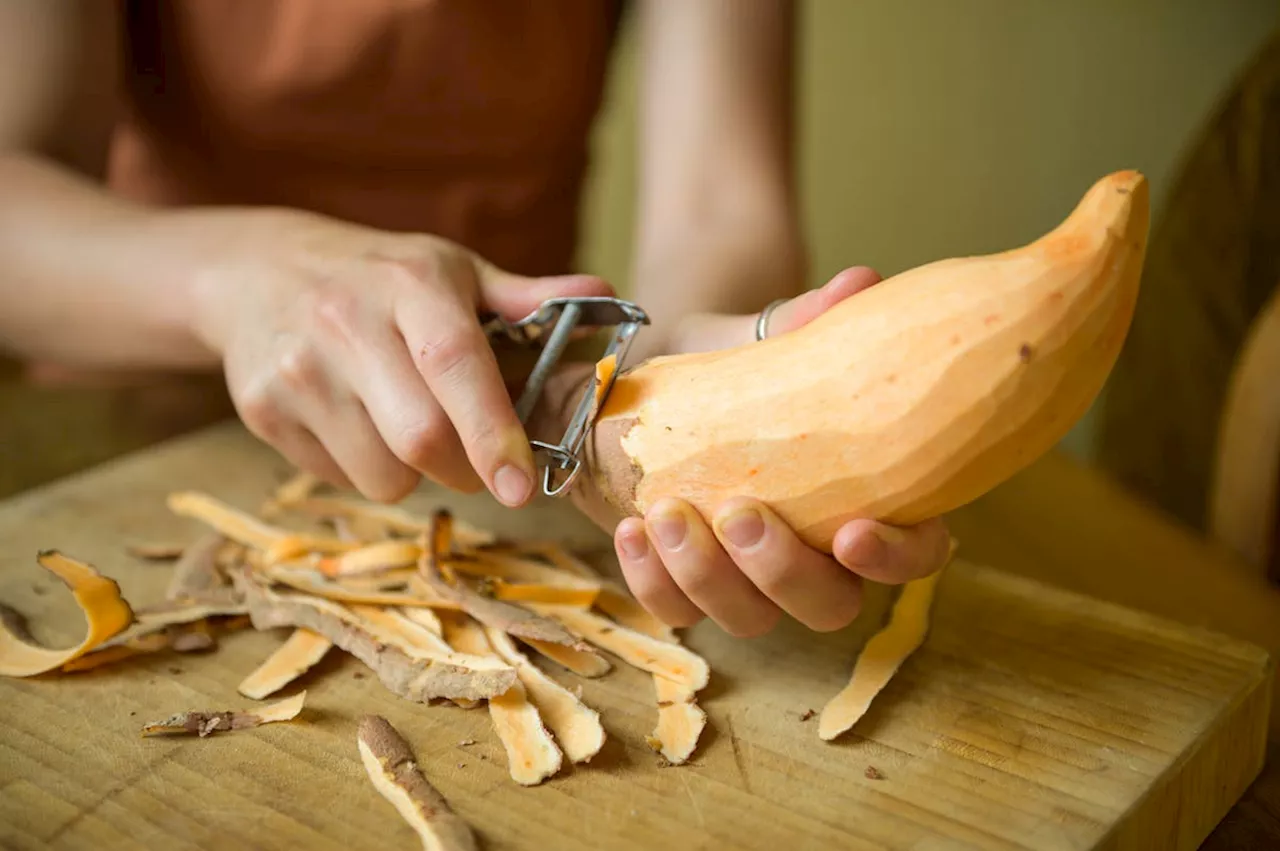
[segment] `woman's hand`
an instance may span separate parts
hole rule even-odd
[[[447,487],[470,493],[485,486],[508,507],[521,505],[532,495],[535,472],[531,451],[492,347],[480,328],[479,313],[492,311],[510,320],[522,318],[548,297],[613,295],[604,281],[588,276],[532,278],[507,273],[450,241],[430,236],[387,233],[305,213],[274,211],[239,213],[205,224],[217,236],[219,253],[193,284],[199,337],[221,355],[232,400],[248,429],[295,464],[340,487],[352,486],[374,501],[396,501],[409,493],[423,475]]]
[[[949,550],[949,534],[941,518],[910,527],[894,527],[868,519],[851,519],[835,534],[832,556],[804,545],[790,527],[762,504],[746,498],[727,500],[706,520],[683,500],[667,499],[652,506],[643,518],[618,518],[584,486],[576,497],[580,508],[606,530],[613,528],[615,546],[625,580],[639,601],[656,616],[676,627],[687,627],[707,616],[735,637],[754,637],[770,631],[784,612],[817,632],[839,629],[851,622],[860,610],[863,579],[896,585],[931,573],[943,567]],[[778,307],[770,316],[768,337],[799,328],[839,302],[879,281],[874,271],[860,267],[844,271],[819,290],[810,291]],[[719,349],[754,341],[756,315],[689,317],[675,336],[679,352]]]

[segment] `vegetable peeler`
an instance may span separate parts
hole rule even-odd
[[[504,338],[521,346],[541,346],[541,352],[515,407],[520,421],[525,424],[536,403],[548,377],[569,343],[574,330],[580,326],[597,328],[616,326],[602,359],[614,354],[619,369],[640,326],[651,324],[648,316],[637,304],[610,297],[567,297],[547,300],[527,316],[515,322],[508,322],[500,317],[487,318],[481,325],[489,339]],[[547,496],[556,497],[566,494],[580,472],[582,447],[594,423],[588,421],[595,399],[606,400],[614,382],[615,370],[596,394],[590,389],[583,395],[560,443],[555,445],[535,440],[531,441],[535,460],[543,469],[542,490]],[[565,477],[557,484],[557,473]]]

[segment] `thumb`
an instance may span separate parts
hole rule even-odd
[[[511,273],[483,261],[476,261],[479,310],[496,313],[508,321],[515,321],[523,318],[535,310],[540,304],[549,299],[571,297],[614,297],[616,292],[605,280],[597,276],[581,274],[535,277]]]
[[[878,273],[867,267],[858,266],[846,269],[837,274],[821,288],[807,292],[781,305],[770,315],[766,336],[771,338],[799,328],[810,322],[845,299],[878,283],[881,279]]]

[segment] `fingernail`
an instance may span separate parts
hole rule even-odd
[[[765,531],[763,518],[758,510],[752,508],[739,511],[729,516],[721,525],[721,531],[735,547],[748,548],[753,546],[761,540]]]
[[[494,477],[494,488],[499,499],[508,506],[516,506],[522,503],[528,496],[532,489],[532,480],[527,474],[513,465],[507,464],[499,468]]]
[[[878,524],[874,528],[875,535],[882,541],[890,545],[898,545],[906,540],[905,534],[899,529],[895,527],[882,524]]]
[[[685,519],[680,513],[673,511],[654,518],[651,522],[654,533],[663,546],[669,549],[677,549],[683,542],[687,532],[687,523]]]
[[[639,561],[644,559],[648,552],[648,543],[647,539],[643,533],[636,533],[623,536],[620,541],[620,546],[627,559],[633,561]]]

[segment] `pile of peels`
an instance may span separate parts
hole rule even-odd
[[[291,630],[283,642],[238,684],[240,694],[259,702],[284,689],[336,648],[362,661],[387,689],[410,701],[475,707],[484,702],[507,757],[510,776],[521,785],[536,785],[558,773],[564,764],[590,762],[606,738],[598,713],[530,660],[534,653],[584,678],[600,677],[613,670],[609,655],[652,676],[657,722],[646,743],[673,766],[689,761],[708,719],[695,697],[709,683],[710,665],[627,593],[555,542],[504,540],[438,509],[423,518],[403,509],[318,494],[315,477],[302,473],[283,485],[254,515],[201,492],[183,491],[169,495],[169,510],[207,525],[210,532],[186,547],[152,546],[130,548],[137,557],[175,562],[164,601],[134,608],[122,596],[118,585],[92,567],[55,550],[39,553],[38,562],[70,587],[88,622],[87,634],[75,648],[49,649],[31,641],[18,614],[0,604],[0,675],[17,677],[92,669],[133,655],[166,650],[185,652],[215,648],[218,633],[245,628]],[[849,682],[822,709],[818,735],[829,741],[852,727],[903,662],[923,642],[938,574],[907,584],[886,625],[862,650]],[[409,749],[382,718],[361,721],[360,752],[373,782],[421,832],[434,822],[407,813],[447,812],[417,768],[397,774],[394,756]],[[143,726],[143,735],[215,733],[294,719],[301,711],[306,692],[250,710],[186,712]],[[323,523],[324,534],[296,531],[281,522],[291,514]],[[413,789],[386,785],[402,774]]]

